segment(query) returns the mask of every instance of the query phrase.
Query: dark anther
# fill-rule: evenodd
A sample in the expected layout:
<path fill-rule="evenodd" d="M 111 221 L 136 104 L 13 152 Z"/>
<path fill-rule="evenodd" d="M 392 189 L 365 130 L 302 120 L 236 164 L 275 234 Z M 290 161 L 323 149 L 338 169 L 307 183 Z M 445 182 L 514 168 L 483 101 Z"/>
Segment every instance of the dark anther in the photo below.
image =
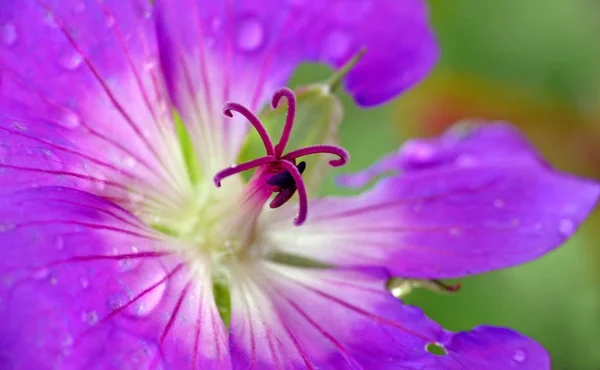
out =
<path fill-rule="evenodd" d="M 270 185 L 285 188 L 295 185 L 294 179 L 288 171 L 282 171 L 270 177 L 266 182 Z M 306 167 L 306 162 L 302 161 L 296 166 L 301 175 L 305 171 Z"/>
<path fill-rule="evenodd" d="M 283 171 L 274 175 L 266 181 L 270 185 L 280 188 L 275 192 L 279 192 L 270 203 L 270 208 L 274 209 L 279 207 L 284 204 L 296 193 L 297 187 L 295 182 L 291 174 L 287 171 Z M 306 167 L 306 163 L 303 161 L 296 166 L 301 175 L 305 171 Z"/>

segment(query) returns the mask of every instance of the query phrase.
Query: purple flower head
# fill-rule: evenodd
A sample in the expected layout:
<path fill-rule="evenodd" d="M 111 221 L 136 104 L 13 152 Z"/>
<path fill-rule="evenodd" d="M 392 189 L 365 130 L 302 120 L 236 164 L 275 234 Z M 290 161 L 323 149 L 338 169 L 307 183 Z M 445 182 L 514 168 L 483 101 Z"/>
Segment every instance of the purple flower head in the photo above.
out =
<path fill-rule="evenodd" d="M 331 166 L 344 165 L 349 153 L 335 145 L 291 146 L 296 108 L 296 96 L 282 85 L 300 62 L 318 61 L 339 69 L 364 48 L 368 53 L 347 73 L 343 84 L 361 106 L 383 103 L 421 79 L 433 65 L 436 52 L 424 4 L 418 0 L 229 0 L 156 0 L 153 8 L 145 0 L 2 0 L 0 10 L 0 369 L 492 369 L 549 369 L 549 357 L 539 344 L 511 330 L 484 326 L 462 333 L 447 332 L 417 309 L 396 299 L 386 288 L 392 277 L 443 284 L 438 279 L 459 277 L 525 263 L 555 248 L 571 235 L 597 202 L 599 184 L 553 171 L 509 124 L 496 123 L 448 133 L 437 139 L 411 141 L 366 171 L 342 178 L 342 184 L 362 187 L 384 177 L 360 196 L 313 198 L 305 185 L 307 166 L 300 158 L 310 154 L 335 154 Z M 286 102 L 289 110 L 277 145 L 254 113 L 272 97 L 273 108 Z M 252 125 L 262 140 L 266 154 L 248 162 L 240 161 L 239 152 Z M 443 348 L 444 356 L 431 353 L 433 344 Z M 256 169 L 248 182 L 239 172 Z"/>

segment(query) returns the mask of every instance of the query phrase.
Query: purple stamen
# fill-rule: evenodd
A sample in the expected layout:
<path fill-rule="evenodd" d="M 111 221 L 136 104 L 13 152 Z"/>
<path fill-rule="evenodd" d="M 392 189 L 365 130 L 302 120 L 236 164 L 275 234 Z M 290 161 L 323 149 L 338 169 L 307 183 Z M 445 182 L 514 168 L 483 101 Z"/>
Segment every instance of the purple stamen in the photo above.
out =
<path fill-rule="evenodd" d="M 252 112 L 245 107 L 237 103 L 228 102 L 224 104 L 223 111 L 226 116 L 233 117 L 231 111 L 235 111 L 243 115 L 254 127 L 260 136 L 266 149 L 267 155 L 274 155 L 275 151 L 270 137 L 264 125 L 260 122 L 259 118 L 255 116 Z"/>
<path fill-rule="evenodd" d="M 299 198 L 299 210 L 294 222 L 295 226 L 300 226 L 306 221 L 308 208 L 308 201 L 306 189 L 301 175 L 297 167 L 292 163 L 284 160 L 280 162 L 280 163 L 285 170 L 290 173 L 295 182 Z"/>
<path fill-rule="evenodd" d="M 344 149 L 340 147 L 331 145 L 317 145 L 313 146 L 310 146 L 296 150 L 290 152 L 283 156 L 283 159 L 292 160 L 305 156 L 313 154 L 330 154 L 337 155 L 339 159 L 329 161 L 329 164 L 333 167 L 338 167 L 346 164 L 349 158 L 349 153 Z"/>
<path fill-rule="evenodd" d="M 271 105 L 273 110 L 277 108 L 281 98 L 284 97 L 286 98 L 288 105 L 288 110 L 285 123 L 279 143 L 275 147 L 275 152 L 276 156 L 281 156 L 286 146 L 292 131 L 295 116 L 296 108 L 296 101 L 294 93 L 287 87 L 284 87 L 278 90 L 277 90 L 272 99 Z"/>
<path fill-rule="evenodd" d="M 216 186 L 219 187 L 221 186 L 221 181 L 226 178 L 237 173 L 243 172 L 251 169 L 277 161 L 277 159 L 273 156 L 264 156 L 239 164 L 226 168 L 220 171 L 214 176 L 213 180 Z"/>
<path fill-rule="evenodd" d="M 297 227 L 306 221 L 308 210 L 308 201 L 306 187 L 303 181 L 302 174 L 306 166 L 303 161 L 296 167 L 296 159 L 305 156 L 313 154 L 329 154 L 338 155 L 338 159 L 329 161 L 330 166 L 337 167 L 346 164 L 349 159 L 349 154 L 345 149 L 332 145 L 315 145 L 295 150 L 283 155 L 286 146 L 292 131 L 296 110 L 296 99 L 294 93 L 289 89 L 284 87 L 276 91 L 271 102 L 272 109 L 276 109 L 282 97 L 286 98 L 288 105 L 288 109 L 284 128 L 279 143 L 274 146 L 266 129 L 257 117 L 245 107 L 237 103 L 227 102 L 224 106 L 224 114 L 232 118 L 232 111 L 236 111 L 246 117 L 260 135 L 268 155 L 247 162 L 229 167 L 218 172 L 213 179 L 216 186 L 220 188 L 222 180 L 235 174 L 266 165 L 273 166 L 270 172 L 274 174 L 265 182 L 269 185 L 274 187 L 274 191 L 279 193 L 269 205 L 274 209 L 286 203 L 298 190 L 299 202 L 299 211 L 294 223 Z"/>

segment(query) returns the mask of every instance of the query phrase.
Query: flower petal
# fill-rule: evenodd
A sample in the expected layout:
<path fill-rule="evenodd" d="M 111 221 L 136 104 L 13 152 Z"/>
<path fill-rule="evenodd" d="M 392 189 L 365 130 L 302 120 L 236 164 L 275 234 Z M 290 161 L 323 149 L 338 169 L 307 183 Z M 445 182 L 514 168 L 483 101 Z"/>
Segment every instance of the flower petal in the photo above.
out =
<path fill-rule="evenodd" d="M 322 270 L 306 269 L 263 262 L 235 269 L 232 293 L 231 349 L 234 369 L 360 369 L 394 370 L 403 369 L 499 369 L 498 364 L 510 364 L 515 369 L 544 369 L 550 367 L 533 367 L 547 360 L 547 354 L 534 342 L 507 329 L 493 328 L 479 328 L 469 333 L 452 334 L 444 330 L 425 316 L 420 309 L 402 304 L 385 289 L 387 274 L 373 270 Z M 427 345 L 438 342 L 447 352 L 446 356 L 439 356 L 428 352 Z M 519 350 L 528 353 L 522 359 Z M 462 364 L 476 364 L 481 366 L 469 367 Z"/>
<path fill-rule="evenodd" d="M 144 0 L 88 0 L 80 1 L 50 0 L 31 1 L 3 0 L 0 6 L 0 31 L 4 32 L 0 48 L 0 193 L 7 193 L 24 187 L 50 185 L 77 187 L 109 197 L 123 205 L 142 202 L 145 197 L 157 200 L 165 207 L 177 208 L 186 203 L 181 198 L 191 191 L 175 130 L 168 95 L 158 64 L 158 54 L 150 4 Z"/>
<path fill-rule="evenodd" d="M 186 369 L 195 366 L 204 369 L 227 369 L 229 365 L 226 331 L 215 306 L 210 283 L 210 269 L 202 260 L 184 261 L 175 251 L 176 243 L 163 240 L 128 212 L 88 193 L 60 188 L 38 188 L 0 198 L 0 276 L 3 282 L 0 286 L 0 367 L 11 369 L 132 369 L 161 368 Z"/>
<path fill-rule="evenodd" d="M 598 183 L 554 171 L 545 164 L 516 131 L 508 125 L 498 124 L 481 126 L 465 136 L 452 132 L 437 140 L 414 142 L 404 147 L 397 157 L 390 157 L 371 176 L 393 169 L 405 172 L 381 181 L 372 189 L 359 197 L 329 198 L 311 201 L 308 220 L 300 229 L 289 225 L 296 209 L 292 206 L 269 212 L 260 220 L 262 227 L 257 244 L 263 248 L 342 266 L 368 265 L 385 267 L 393 274 L 400 277 L 430 279 L 458 277 L 518 265 L 539 257 L 557 247 L 573 234 L 596 204 L 600 191 Z M 413 155 L 418 143 L 423 146 Z M 396 160 L 396 167 L 388 165 Z"/>
<path fill-rule="evenodd" d="M 260 109 L 276 88 L 283 85 L 300 62 L 325 62 L 333 67 L 340 67 L 364 47 L 368 52 L 345 79 L 346 87 L 360 105 L 367 106 L 381 103 L 395 96 L 420 80 L 430 70 L 436 59 L 437 51 L 428 23 L 426 6 L 422 0 L 339 0 L 324 2 L 320 0 L 297 1 L 263 0 L 204 1 L 157 0 L 158 27 L 161 46 L 162 62 L 173 98 L 192 134 L 205 170 L 210 172 L 213 166 L 229 165 L 235 160 L 248 128 L 243 120 L 224 119 L 220 108 L 227 99 L 248 105 L 254 110 Z"/>

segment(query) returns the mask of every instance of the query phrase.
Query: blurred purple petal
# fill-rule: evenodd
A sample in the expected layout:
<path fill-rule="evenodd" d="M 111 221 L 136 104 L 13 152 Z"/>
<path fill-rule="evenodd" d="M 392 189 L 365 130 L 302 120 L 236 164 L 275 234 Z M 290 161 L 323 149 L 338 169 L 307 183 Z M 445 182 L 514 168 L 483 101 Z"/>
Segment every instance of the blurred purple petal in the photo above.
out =
<path fill-rule="evenodd" d="M 69 1 L 57 0 L 31 1 L 3 0 L 0 6 L 0 26 L 11 31 L 11 37 L 0 44 L 0 176 L 0 193 L 7 193 L 20 188 L 48 185 L 59 185 L 79 188 L 111 198 L 123 205 L 129 204 L 133 198 L 174 196 L 176 201 L 186 193 L 186 174 L 172 120 L 172 110 L 160 68 L 150 5 L 146 0 Z"/>
<path fill-rule="evenodd" d="M 499 369 L 505 364 L 505 369 L 549 369 L 547 356 L 538 344 L 507 329 L 495 328 L 477 328 L 473 332 L 453 334 L 445 331 L 425 316 L 420 309 L 403 304 L 392 296 L 385 288 L 388 275 L 375 270 L 319 270 L 298 268 L 269 263 L 258 263 L 253 266 L 245 266 L 235 270 L 232 291 L 232 307 L 231 346 L 234 369 L 288 369 L 375 369 L 379 370 L 418 369 Z M 444 357 L 429 353 L 426 346 L 438 342 L 448 352 Z"/>
<path fill-rule="evenodd" d="M 193 272 L 175 252 L 176 242 L 159 240 L 156 234 L 128 212 L 90 194 L 62 188 L 39 188 L 0 198 L 0 275 L 3 282 L 0 286 L 0 362 L 2 369 L 137 369 L 156 368 L 188 369 L 194 366 L 204 369 L 227 369 L 229 365 L 226 333 L 215 307 L 211 288 L 209 266 L 196 258 Z"/>
<path fill-rule="evenodd" d="M 342 266 L 383 266 L 396 276 L 429 279 L 458 277 L 518 265 L 532 260 L 556 248 L 574 233 L 596 204 L 600 191 L 599 183 L 557 172 L 547 166 L 516 131 L 508 125 L 497 124 L 481 126 L 467 135 L 457 136 L 454 131 L 437 140 L 417 141 L 405 146 L 398 156 L 385 159 L 389 165 L 395 157 L 401 174 L 381 180 L 373 189 L 358 197 L 332 198 L 310 201 L 308 221 L 300 228 L 291 227 L 288 221 L 296 210 L 291 206 L 267 213 L 262 219 L 261 243 L 277 251 Z M 429 153 L 414 155 L 415 144 L 429 144 Z"/>
<path fill-rule="evenodd" d="M 193 136 L 201 159 L 210 165 L 210 160 L 227 165 L 233 162 L 245 137 L 247 126 L 242 120 L 223 119 L 221 108 L 225 101 L 232 100 L 248 106 L 253 110 L 259 110 L 276 89 L 283 85 L 300 62 L 323 62 L 335 68 L 339 67 L 355 55 L 361 48 L 366 47 L 367 53 L 345 79 L 346 88 L 360 105 L 367 106 L 381 103 L 397 95 L 423 78 L 433 66 L 437 56 L 437 49 L 429 26 L 426 6 L 422 0 L 347 0 L 323 1 L 251 0 L 217 1 L 190 0 L 186 1 L 157 0 L 158 32 L 163 65 L 173 98 Z"/>

